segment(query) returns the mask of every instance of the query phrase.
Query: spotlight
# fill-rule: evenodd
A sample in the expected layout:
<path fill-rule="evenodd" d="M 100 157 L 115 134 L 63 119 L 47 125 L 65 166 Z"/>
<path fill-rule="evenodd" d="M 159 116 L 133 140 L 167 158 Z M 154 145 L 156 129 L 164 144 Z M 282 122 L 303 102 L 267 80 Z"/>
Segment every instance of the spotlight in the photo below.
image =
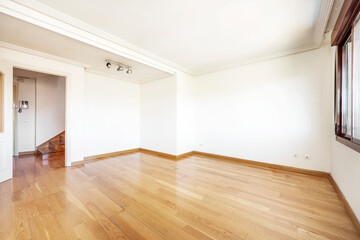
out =
<path fill-rule="evenodd" d="M 132 74 L 133 72 L 131 68 L 131 66 L 118 62 L 110 60 L 111 59 L 107 59 L 105 60 L 106 62 L 106 66 L 108 69 L 112 69 L 111 68 L 113 64 L 115 66 L 117 71 L 124 71 L 126 68 L 126 73 L 128 74 Z"/>

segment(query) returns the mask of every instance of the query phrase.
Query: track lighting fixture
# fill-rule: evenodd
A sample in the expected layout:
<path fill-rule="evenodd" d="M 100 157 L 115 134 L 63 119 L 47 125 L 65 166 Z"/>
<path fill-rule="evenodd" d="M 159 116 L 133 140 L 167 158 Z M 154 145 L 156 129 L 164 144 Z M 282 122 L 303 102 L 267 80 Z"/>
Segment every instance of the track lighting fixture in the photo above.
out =
<path fill-rule="evenodd" d="M 109 70 L 111 68 L 112 64 L 116 65 L 118 66 L 116 70 L 119 71 L 123 71 L 125 67 L 126 69 L 127 67 L 127 69 L 126 73 L 128 74 L 132 74 L 132 70 L 130 66 L 117 62 L 107 59 L 106 62 L 106 66 Z"/>

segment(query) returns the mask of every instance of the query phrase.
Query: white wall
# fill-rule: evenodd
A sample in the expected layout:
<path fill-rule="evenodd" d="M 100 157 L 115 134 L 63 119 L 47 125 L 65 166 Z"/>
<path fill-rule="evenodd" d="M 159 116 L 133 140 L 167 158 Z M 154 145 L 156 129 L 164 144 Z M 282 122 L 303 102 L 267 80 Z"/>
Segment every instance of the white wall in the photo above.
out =
<path fill-rule="evenodd" d="M 329 172 L 331 155 L 331 138 L 333 111 L 332 105 L 333 77 L 330 47 L 323 47 L 320 49 L 284 57 L 200 76 L 195 79 L 195 112 L 196 150 L 211 153 L 270 163 Z M 311 160 L 305 160 L 303 155 L 311 155 Z M 299 156 L 297 158 L 293 157 L 294 152 Z"/>
<path fill-rule="evenodd" d="M 85 94 L 84 105 L 85 120 L 84 138 L 85 148 L 85 156 L 90 156 L 135 148 L 139 148 L 140 142 L 140 85 L 133 83 L 89 73 L 85 73 Z"/>
<path fill-rule="evenodd" d="M 18 151 L 23 152 L 34 151 L 36 146 L 35 137 L 35 102 L 36 104 L 35 97 L 35 79 L 24 79 L 24 82 L 18 82 L 18 100 L 25 100 L 29 102 L 29 109 L 23 109 L 22 112 L 17 114 L 18 118 L 18 137 L 17 135 Z M 18 77 L 14 77 L 15 83 Z M 16 105 L 19 106 L 19 104 L 17 101 Z"/>
<path fill-rule="evenodd" d="M 36 146 L 37 146 L 47 141 L 60 133 L 65 130 L 65 78 L 56 76 L 48 76 L 44 77 L 40 77 L 36 79 Z"/>
<path fill-rule="evenodd" d="M 178 72 L 176 76 L 177 82 L 176 97 L 177 95 L 177 155 L 193 151 L 195 147 L 194 136 L 195 138 L 194 119 L 194 97 L 193 95 L 194 77 L 187 74 L 182 73 Z"/>
<path fill-rule="evenodd" d="M 177 93 L 176 95 L 177 84 L 175 76 L 165 78 L 141 84 L 141 145 L 140 143 L 141 148 L 152 150 L 175 155 L 177 154 L 176 136 L 177 128 L 176 121 L 177 123 Z"/>
<path fill-rule="evenodd" d="M 360 153 L 359 153 L 340 143 L 336 141 L 334 136 L 332 147 L 332 163 L 331 174 L 336 182 L 343 193 L 348 202 L 352 208 L 358 219 L 360 219 L 360 192 L 359 188 L 360 184 Z"/>

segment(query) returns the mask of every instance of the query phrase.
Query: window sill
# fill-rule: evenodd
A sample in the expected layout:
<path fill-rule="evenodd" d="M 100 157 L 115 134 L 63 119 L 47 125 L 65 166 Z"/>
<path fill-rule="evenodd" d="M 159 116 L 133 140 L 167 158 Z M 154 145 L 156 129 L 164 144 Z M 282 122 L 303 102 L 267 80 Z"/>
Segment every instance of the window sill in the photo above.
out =
<path fill-rule="evenodd" d="M 360 153 L 360 145 L 350 141 L 350 140 L 347 139 L 339 136 L 336 136 L 336 140 L 341 143 L 354 150 Z"/>

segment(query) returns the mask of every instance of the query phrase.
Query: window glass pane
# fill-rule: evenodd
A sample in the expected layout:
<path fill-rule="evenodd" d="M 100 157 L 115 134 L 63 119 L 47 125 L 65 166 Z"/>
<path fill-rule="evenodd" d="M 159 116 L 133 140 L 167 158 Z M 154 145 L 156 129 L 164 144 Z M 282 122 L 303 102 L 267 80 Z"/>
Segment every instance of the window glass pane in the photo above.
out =
<path fill-rule="evenodd" d="M 341 115 L 342 125 L 341 129 L 342 134 L 349 136 L 351 136 L 351 73 L 352 48 L 351 35 L 348 40 L 344 46 L 343 47 L 343 56 L 342 60 L 343 64 L 342 69 L 342 84 L 341 88 L 342 94 L 342 101 L 341 105 L 342 111 Z"/>
<path fill-rule="evenodd" d="M 354 27 L 354 61 L 353 82 L 353 134 L 353 138 L 360 140 L 360 25 L 359 16 L 358 16 L 355 22 Z"/>

